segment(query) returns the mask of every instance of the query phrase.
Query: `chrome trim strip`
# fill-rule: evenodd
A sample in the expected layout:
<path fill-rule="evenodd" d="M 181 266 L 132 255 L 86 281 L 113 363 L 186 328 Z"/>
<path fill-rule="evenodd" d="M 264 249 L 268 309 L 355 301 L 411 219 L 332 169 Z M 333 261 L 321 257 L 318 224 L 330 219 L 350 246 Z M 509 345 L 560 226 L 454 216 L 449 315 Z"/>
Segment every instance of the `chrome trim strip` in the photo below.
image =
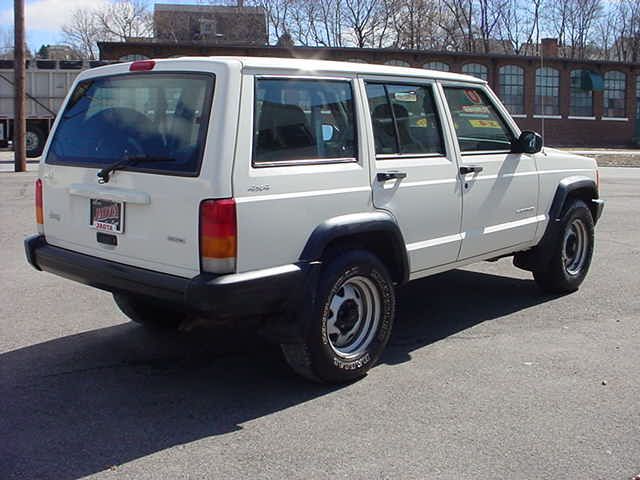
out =
<path fill-rule="evenodd" d="M 544 221 L 547 218 L 546 215 L 539 215 L 534 217 L 529 217 L 524 219 L 491 226 L 485 227 L 483 230 L 483 234 L 489 234 L 498 232 L 527 225 Z"/>
<path fill-rule="evenodd" d="M 454 242 L 463 240 L 467 233 L 463 232 L 462 233 L 440 237 L 435 238 L 427 240 L 416 242 L 411 243 L 406 245 L 407 250 L 409 252 L 425 248 L 441 245 Z"/>
<path fill-rule="evenodd" d="M 271 200 L 279 200 L 311 197 L 340 194 L 362 192 L 371 192 L 371 186 L 365 186 L 361 187 L 356 187 L 336 189 L 316 190 L 279 194 L 259 195 L 235 198 L 236 203 L 247 203 Z"/>

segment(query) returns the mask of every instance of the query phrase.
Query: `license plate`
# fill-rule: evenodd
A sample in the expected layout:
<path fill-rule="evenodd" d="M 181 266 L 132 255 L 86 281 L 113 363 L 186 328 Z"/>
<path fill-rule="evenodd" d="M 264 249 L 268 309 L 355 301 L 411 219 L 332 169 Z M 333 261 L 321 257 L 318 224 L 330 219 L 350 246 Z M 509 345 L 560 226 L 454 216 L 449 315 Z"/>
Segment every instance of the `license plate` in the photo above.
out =
<path fill-rule="evenodd" d="M 124 221 L 124 203 L 98 199 L 90 199 L 90 226 L 101 231 L 113 233 L 123 233 Z"/>

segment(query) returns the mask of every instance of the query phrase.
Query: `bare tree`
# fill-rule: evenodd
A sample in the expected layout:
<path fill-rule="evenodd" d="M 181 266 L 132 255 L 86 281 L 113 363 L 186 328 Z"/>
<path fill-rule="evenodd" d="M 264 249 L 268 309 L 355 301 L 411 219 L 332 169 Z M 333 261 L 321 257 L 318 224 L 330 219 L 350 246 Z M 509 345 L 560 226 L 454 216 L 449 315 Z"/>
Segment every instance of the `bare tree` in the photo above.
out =
<path fill-rule="evenodd" d="M 615 58 L 618 60 L 628 62 L 636 62 L 640 61 L 640 3 L 636 0 L 620 0 L 616 7 L 614 21 L 616 36 L 615 42 L 613 47 Z"/>
<path fill-rule="evenodd" d="M 153 31 L 153 26 L 152 17 L 149 11 L 147 3 L 143 0 L 119 0 L 113 3 L 109 3 L 104 7 L 95 10 L 95 19 L 100 30 L 100 36 L 104 39 L 124 41 L 128 38 L 137 37 L 147 37 L 151 35 Z"/>
<path fill-rule="evenodd" d="M 84 8 L 80 8 L 73 13 L 69 22 L 62 27 L 63 37 L 63 43 L 69 46 L 84 58 L 95 60 L 97 52 L 97 41 L 101 39 L 101 33 L 96 19 L 95 12 Z"/>
<path fill-rule="evenodd" d="M 510 45 L 511 51 L 504 52 L 519 55 L 536 55 L 538 52 L 538 45 L 540 36 L 541 24 L 541 13 L 543 5 L 543 0 L 532 0 L 526 3 L 521 0 L 509 0 L 502 5 L 502 9 L 499 15 L 500 21 L 498 28 L 499 36 L 506 44 Z"/>

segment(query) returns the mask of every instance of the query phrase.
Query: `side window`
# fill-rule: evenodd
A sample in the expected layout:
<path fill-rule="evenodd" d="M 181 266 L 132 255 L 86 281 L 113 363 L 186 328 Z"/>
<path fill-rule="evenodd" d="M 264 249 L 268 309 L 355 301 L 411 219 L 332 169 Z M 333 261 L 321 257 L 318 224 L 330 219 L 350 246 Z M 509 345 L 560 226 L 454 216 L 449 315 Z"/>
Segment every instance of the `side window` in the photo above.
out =
<path fill-rule="evenodd" d="M 255 111 L 254 120 L 254 164 L 258 166 L 277 163 L 310 163 L 327 161 L 356 160 L 357 150 L 352 89 L 350 81 L 335 81 L 296 79 L 256 79 Z"/>
<path fill-rule="evenodd" d="M 377 155 L 432 154 L 444 155 L 445 151 L 441 131 L 441 127 L 435 104 L 431 87 L 411 85 L 366 83 L 366 87 L 370 110 Z"/>
<path fill-rule="evenodd" d="M 510 150 L 514 136 L 484 92 L 480 89 L 460 87 L 444 87 L 445 94 L 452 115 L 461 152 L 468 152 L 502 150 Z"/>

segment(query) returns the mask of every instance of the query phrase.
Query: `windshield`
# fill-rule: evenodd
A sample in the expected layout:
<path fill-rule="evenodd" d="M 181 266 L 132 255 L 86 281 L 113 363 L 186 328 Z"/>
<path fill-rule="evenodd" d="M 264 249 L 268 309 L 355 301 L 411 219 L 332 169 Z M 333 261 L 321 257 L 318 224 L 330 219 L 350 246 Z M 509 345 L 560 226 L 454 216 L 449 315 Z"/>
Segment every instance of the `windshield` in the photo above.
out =
<path fill-rule="evenodd" d="M 213 76 L 202 74 L 172 74 L 146 73 L 94 78 L 78 83 L 62 113 L 46 159 L 46 163 L 98 167 L 102 167 L 129 156 L 165 157 L 167 162 L 141 163 L 129 169 L 184 175 L 197 175 L 204 144 L 213 88 Z"/>

